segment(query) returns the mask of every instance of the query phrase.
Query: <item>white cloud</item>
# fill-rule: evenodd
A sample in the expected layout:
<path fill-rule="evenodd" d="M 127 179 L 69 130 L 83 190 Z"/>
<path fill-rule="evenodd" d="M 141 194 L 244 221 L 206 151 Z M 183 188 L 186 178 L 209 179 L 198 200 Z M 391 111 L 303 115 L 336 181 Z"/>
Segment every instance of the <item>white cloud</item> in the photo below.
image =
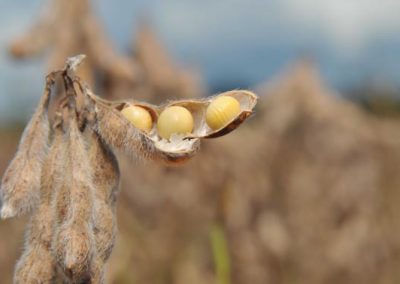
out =
<path fill-rule="evenodd" d="M 301 41 L 317 41 L 322 40 L 344 55 L 358 52 L 379 37 L 400 33 L 400 0 L 331 0 L 327 1 L 319 0 L 274 0 L 270 1 L 250 0 L 218 0 L 188 1 L 168 0 L 170 1 L 155 2 L 151 10 L 157 25 L 163 32 L 173 36 L 178 40 L 189 40 L 197 45 L 205 45 L 205 40 L 211 40 L 221 38 L 244 38 L 267 39 L 281 32 L 280 38 L 291 37 Z"/>
<path fill-rule="evenodd" d="M 391 35 L 400 33 L 400 1 L 396 0 L 338 0 L 332 1 L 310 0 L 282 0 L 282 7 L 286 13 L 287 21 L 306 31 L 316 32 L 323 35 L 333 45 L 343 52 L 354 52 L 358 51 L 383 34 Z"/>

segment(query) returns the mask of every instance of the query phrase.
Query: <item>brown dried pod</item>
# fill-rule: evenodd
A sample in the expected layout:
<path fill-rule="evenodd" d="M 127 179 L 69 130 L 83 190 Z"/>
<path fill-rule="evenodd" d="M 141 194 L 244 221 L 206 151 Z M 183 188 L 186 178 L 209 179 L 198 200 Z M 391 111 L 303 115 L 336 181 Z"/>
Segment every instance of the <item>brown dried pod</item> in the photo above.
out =
<path fill-rule="evenodd" d="M 117 229 L 115 204 L 119 186 L 119 181 L 120 173 L 117 160 L 110 148 L 104 143 L 98 135 L 90 129 L 91 134 L 89 158 L 93 175 L 94 194 L 93 229 L 97 253 L 102 262 L 105 263 L 108 259 L 113 248 Z"/>
<path fill-rule="evenodd" d="M 104 283 L 104 262 L 100 258 L 98 255 L 95 255 L 91 263 L 90 273 L 90 277 L 87 282 L 88 283 L 93 283 L 100 284 Z"/>
<path fill-rule="evenodd" d="M 47 250 L 40 246 L 38 247 L 28 247 L 26 248 L 22 257 L 18 262 L 16 266 L 13 283 L 17 284 L 36 283 L 44 283 L 48 284 L 53 283 L 56 278 L 55 270 L 54 261 L 53 255 Z"/>
<path fill-rule="evenodd" d="M 70 203 L 70 199 L 69 190 L 71 178 L 72 178 L 70 161 L 68 158 L 64 158 L 64 174 L 60 181 L 59 187 L 57 189 L 54 193 L 52 199 L 52 211 L 54 215 L 53 227 L 58 228 L 62 224 L 66 217 L 68 212 L 68 206 Z M 65 144 L 68 141 L 64 141 Z M 63 139 L 67 140 L 67 138 Z"/>
<path fill-rule="evenodd" d="M 54 132 L 54 137 L 48 154 L 43 165 L 41 180 L 40 203 L 29 223 L 25 243 L 25 249 L 23 254 L 17 263 L 14 278 L 14 283 L 53 283 L 56 276 L 55 263 L 53 255 L 51 251 L 51 242 L 53 233 L 52 226 L 54 215 L 52 214 L 51 205 L 53 191 L 56 191 L 64 169 L 64 158 L 66 150 L 60 123 L 56 122 Z"/>
<path fill-rule="evenodd" d="M 1 218 L 8 218 L 28 212 L 37 204 L 40 190 L 40 181 L 42 168 L 42 164 L 48 150 L 49 129 L 50 129 L 47 112 L 50 98 L 51 87 L 54 79 L 48 76 L 45 89 L 38 106 L 30 121 L 23 132 L 17 152 L 4 174 L 2 181 L 0 192 L 2 204 L 0 214 Z"/>
<path fill-rule="evenodd" d="M 234 90 L 204 99 L 175 101 L 160 107 L 154 106 L 149 104 L 132 101 L 109 103 L 101 101 L 97 104 L 98 122 L 98 131 L 103 136 L 110 136 L 109 143 L 127 151 L 136 149 L 130 145 L 132 139 L 125 134 L 132 132 L 143 141 L 141 145 L 146 145 L 151 148 L 146 150 L 154 153 L 161 153 L 166 157 L 189 158 L 197 151 L 200 138 L 216 138 L 227 134 L 235 129 L 251 115 L 257 102 L 257 97 L 253 92 L 242 90 Z M 140 129 L 143 123 L 136 124 L 142 118 L 135 118 L 132 112 L 137 106 L 147 111 L 153 121 L 152 127 L 144 130 Z M 131 125 L 121 121 L 121 116 L 116 113 L 120 112 L 125 120 L 130 121 Z M 149 120 L 146 116 L 141 120 Z M 106 135 L 111 132 L 115 135 Z M 123 129 L 122 133 L 116 133 Z"/>
<path fill-rule="evenodd" d="M 68 198 L 66 198 L 66 214 L 61 217 L 65 220 L 58 220 L 55 225 L 55 235 L 52 244 L 58 266 L 66 278 L 75 283 L 90 278 L 90 271 L 92 259 L 95 252 L 94 239 L 92 228 L 93 193 L 94 191 L 91 172 L 90 165 L 87 159 L 87 152 L 84 139 L 78 127 L 77 119 L 75 115 L 70 115 L 68 146 L 68 164 L 69 168 L 66 169 L 67 176 L 66 180 L 69 184 Z"/>

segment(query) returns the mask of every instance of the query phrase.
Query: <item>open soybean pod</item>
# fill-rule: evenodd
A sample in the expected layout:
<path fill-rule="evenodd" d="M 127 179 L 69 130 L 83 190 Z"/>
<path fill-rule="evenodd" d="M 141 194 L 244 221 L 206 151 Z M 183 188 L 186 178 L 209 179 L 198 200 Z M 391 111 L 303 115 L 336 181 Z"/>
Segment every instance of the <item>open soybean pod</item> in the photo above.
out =
<path fill-rule="evenodd" d="M 184 161 L 190 158 L 198 151 L 200 144 L 197 138 L 184 140 L 180 138 L 169 141 L 162 140 L 158 135 L 155 126 L 158 116 L 158 112 L 157 108 L 148 104 L 138 104 L 130 102 L 122 102 L 108 103 L 98 98 L 89 91 L 88 94 L 94 100 L 96 117 L 94 125 L 95 131 L 101 136 L 105 143 L 116 149 L 135 157 L 142 157 L 153 160 L 160 160 L 169 163 L 176 163 Z M 122 114 L 122 110 L 132 106 L 137 106 L 143 108 L 150 114 L 151 120 L 151 128 L 144 130 L 136 126 Z"/>
<path fill-rule="evenodd" d="M 200 144 L 200 138 L 216 138 L 227 134 L 235 129 L 250 116 L 257 102 L 257 97 L 253 92 L 242 90 L 235 90 L 207 98 L 196 100 L 186 100 L 174 101 L 162 106 L 157 106 L 132 100 L 116 102 L 110 102 L 100 99 L 88 91 L 89 96 L 95 101 L 97 120 L 95 128 L 107 144 L 128 153 L 135 153 L 151 159 L 161 159 L 168 162 L 178 162 L 186 160 L 193 156 L 198 151 Z"/>

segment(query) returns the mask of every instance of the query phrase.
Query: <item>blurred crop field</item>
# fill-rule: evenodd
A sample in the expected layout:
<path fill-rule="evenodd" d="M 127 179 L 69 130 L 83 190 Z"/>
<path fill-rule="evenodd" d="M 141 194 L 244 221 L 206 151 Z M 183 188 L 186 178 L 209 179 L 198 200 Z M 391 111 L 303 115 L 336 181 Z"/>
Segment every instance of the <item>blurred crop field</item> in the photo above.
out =
<path fill-rule="evenodd" d="M 202 141 L 201 149 L 195 157 L 177 168 L 144 161 L 132 161 L 120 154 L 121 188 L 118 200 L 118 238 L 106 272 L 107 283 L 242 284 L 265 284 L 374 283 L 391 284 L 400 283 L 400 132 L 400 98 L 392 87 L 373 88 L 368 81 L 345 92 L 327 84 L 317 61 L 300 55 L 281 67 L 275 73 L 250 87 L 260 96 L 254 115 L 234 132 L 219 139 Z M 87 0 L 56 0 L 42 5 L 50 12 L 36 15 L 25 35 L 17 34 L 3 48 L 9 58 L 18 58 L 20 66 L 40 54 L 49 71 L 61 67 L 67 56 L 84 52 L 89 57 L 80 74 L 100 95 L 109 99 L 133 98 L 154 103 L 180 98 L 196 98 L 211 94 L 200 70 L 182 67 L 146 21 L 141 22 L 128 53 L 118 51 Z M 0 221 L 0 283 L 11 283 L 15 264 L 22 251 L 25 226 L 30 216 Z M 13 122 L 2 125 L 0 132 L 0 176 L 4 171 L 15 152 L 25 123 Z M 41 93 L 40 87 L 32 100 L 36 103 Z M 76 18 L 85 24 L 76 24 Z M 15 113 L 21 111 L 13 105 Z M 26 117 L 22 112 L 20 122 Z M 39 76 L 44 80 L 45 72 Z"/>

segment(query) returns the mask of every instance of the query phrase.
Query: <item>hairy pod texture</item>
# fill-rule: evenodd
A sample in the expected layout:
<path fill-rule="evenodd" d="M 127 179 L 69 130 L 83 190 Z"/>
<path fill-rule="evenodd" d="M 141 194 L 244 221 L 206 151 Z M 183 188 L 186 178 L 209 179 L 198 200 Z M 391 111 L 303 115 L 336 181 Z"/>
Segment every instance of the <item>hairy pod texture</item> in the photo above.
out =
<path fill-rule="evenodd" d="M 104 282 L 104 263 L 102 259 L 97 255 L 93 258 L 93 259 L 91 263 L 90 272 L 90 278 L 88 282 L 90 283 L 97 284 L 103 284 Z"/>
<path fill-rule="evenodd" d="M 97 253 L 102 262 L 106 262 L 110 255 L 114 244 L 117 227 L 116 220 L 115 204 L 119 187 L 119 181 L 120 173 L 117 160 L 110 148 L 106 145 L 96 133 L 90 130 L 91 132 L 91 144 L 89 156 L 89 160 L 91 165 L 93 177 L 93 182 L 95 190 L 94 195 L 93 227 Z"/>
<path fill-rule="evenodd" d="M 96 117 L 94 128 L 107 145 L 109 145 L 115 149 L 121 151 L 134 158 L 141 158 L 155 160 L 162 158 L 158 151 L 148 137 L 147 137 L 136 128 L 116 110 L 101 103 L 96 103 L 95 107 Z"/>
<path fill-rule="evenodd" d="M 66 278 L 73 283 L 77 283 L 89 281 L 90 275 L 91 264 L 95 249 L 92 220 L 93 206 L 93 198 L 94 190 L 92 182 L 92 175 L 89 162 L 87 158 L 87 151 L 84 139 L 78 127 L 76 118 L 75 116 L 70 119 L 67 154 L 68 166 L 66 173 L 68 177 L 60 190 L 67 189 L 66 192 L 61 192 L 62 196 L 61 201 L 66 203 L 59 207 L 56 203 L 56 210 L 62 211 L 62 214 L 56 214 L 58 219 L 55 224 L 55 235 L 53 241 L 53 248 L 58 266 Z"/>
<path fill-rule="evenodd" d="M 36 206 L 39 198 L 41 173 L 42 171 L 42 164 L 48 150 L 48 142 L 50 129 L 47 111 L 50 97 L 50 84 L 47 83 L 44 94 L 42 96 L 38 106 L 31 119 L 24 131 L 16 154 L 5 172 L 3 177 L 0 191 L 1 203 L 1 209 L 0 214 L 1 218 L 9 218 L 29 212 Z"/>
<path fill-rule="evenodd" d="M 40 202 L 29 223 L 26 238 L 25 249 L 23 254 L 17 263 L 14 278 L 14 283 L 53 283 L 56 277 L 55 270 L 55 263 L 53 255 L 51 251 L 51 244 L 53 233 L 53 227 L 52 227 L 54 216 L 51 209 L 53 192 L 57 190 L 61 176 L 63 175 L 64 167 L 63 162 L 66 150 L 63 140 L 63 133 L 61 128 L 57 128 L 54 133 L 54 137 L 48 154 L 43 165 L 41 180 Z"/>
<path fill-rule="evenodd" d="M 120 103 L 114 104 L 110 102 L 103 100 L 92 93 L 88 87 L 84 86 L 81 88 L 88 99 L 88 106 L 94 113 L 94 122 L 92 127 L 100 136 L 106 144 L 115 150 L 118 150 L 136 160 L 141 158 L 147 160 L 151 160 L 168 164 L 176 164 L 189 159 L 199 150 L 200 142 L 198 138 L 193 137 L 183 140 L 182 137 L 174 136 L 171 143 L 165 140 L 160 140 L 153 129 L 150 133 L 140 130 L 128 119 L 121 113 L 121 109 L 126 103 Z M 144 107 L 151 113 L 152 119 L 157 118 L 156 110 L 150 106 Z"/>

